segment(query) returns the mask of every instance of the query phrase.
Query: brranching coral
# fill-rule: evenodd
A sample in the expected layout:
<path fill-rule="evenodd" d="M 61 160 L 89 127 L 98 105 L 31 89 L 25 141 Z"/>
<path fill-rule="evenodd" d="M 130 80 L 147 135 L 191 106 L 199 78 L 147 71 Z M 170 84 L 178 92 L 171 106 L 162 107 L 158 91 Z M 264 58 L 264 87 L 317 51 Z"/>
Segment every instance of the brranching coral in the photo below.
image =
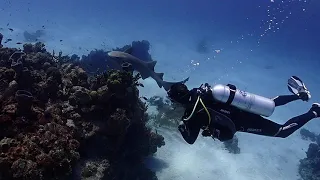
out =
<path fill-rule="evenodd" d="M 148 120 L 146 104 L 139 99 L 139 75 L 134 75 L 127 67 L 123 70 L 110 70 L 91 75 L 85 71 L 77 56 L 62 56 L 62 52 L 57 55 L 46 51 L 44 44 L 38 43 L 34 44 L 25 44 L 22 52 L 18 49 L 0 47 L 0 179 L 28 179 L 32 180 L 53 179 L 62 179 L 87 178 L 91 176 L 98 178 L 123 179 L 156 179 L 155 173 L 146 168 L 143 163 L 143 158 L 155 153 L 159 147 L 164 146 L 164 138 L 146 126 Z"/>
<path fill-rule="evenodd" d="M 299 169 L 299 173 L 304 180 L 319 180 L 320 178 L 320 134 L 316 135 L 316 134 L 306 129 L 301 129 L 300 134 L 303 140 L 310 140 L 311 142 L 306 153 L 306 157 L 305 158 L 300 160 Z"/>

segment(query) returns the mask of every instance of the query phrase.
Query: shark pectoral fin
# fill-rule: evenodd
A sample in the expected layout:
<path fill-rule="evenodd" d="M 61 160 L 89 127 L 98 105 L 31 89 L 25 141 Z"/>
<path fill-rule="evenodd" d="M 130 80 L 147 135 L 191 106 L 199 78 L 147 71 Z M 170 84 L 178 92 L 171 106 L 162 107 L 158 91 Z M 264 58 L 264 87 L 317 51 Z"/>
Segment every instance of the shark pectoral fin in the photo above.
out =
<path fill-rule="evenodd" d="M 163 80 L 164 73 L 156 73 L 157 76 L 162 80 Z"/>
<path fill-rule="evenodd" d="M 130 54 L 133 52 L 133 48 L 131 47 L 127 49 L 123 52 Z"/>
<path fill-rule="evenodd" d="M 150 62 L 146 62 L 146 63 L 148 67 L 149 68 L 153 70 L 154 72 L 154 68 L 157 62 L 158 61 L 148 61 Z"/>
<path fill-rule="evenodd" d="M 142 72 L 140 72 L 141 77 L 143 80 L 149 77 L 150 77 L 146 72 L 145 74 L 142 70 Z"/>

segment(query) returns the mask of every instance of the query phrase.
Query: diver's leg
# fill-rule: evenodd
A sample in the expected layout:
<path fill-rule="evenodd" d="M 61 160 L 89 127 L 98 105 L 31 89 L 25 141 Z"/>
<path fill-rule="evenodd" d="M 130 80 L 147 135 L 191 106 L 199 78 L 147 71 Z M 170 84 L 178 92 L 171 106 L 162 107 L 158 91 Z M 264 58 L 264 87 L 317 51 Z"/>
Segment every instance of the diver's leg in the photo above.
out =
<path fill-rule="evenodd" d="M 282 125 L 276 123 L 270 120 L 266 119 L 259 115 L 254 114 L 245 112 L 241 112 L 243 113 L 238 114 L 236 119 L 234 121 L 237 131 L 251 133 L 261 135 L 270 136 L 274 136 L 279 130 L 282 126 Z"/>
<path fill-rule="evenodd" d="M 311 95 L 304 83 L 303 83 L 301 79 L 296 76 L 293 76 L 288 79 L 288 88 L 291 93 L 293 93 L 293 95 L 284 95 L 273 98 L 274 103 L 275 101 L 275 106 L 279 106 L 284 105 L 290 102 L 300 99 L 304 101 L 308 101 L 311 97 Z"/>
<path fill-rule="evenodd" d="M 288 120 L 285 124 L 280 127 L 277 133 L 274 135 L 272 136 L 285 138 L 287 137 L 293 133 L 304 125 L 311 120 L 317 117 L 315 113 L 311 111 L 310 111 L 306 113 L 292 118 Z"/>
<path fill-rule="evenodd" d="M 309 94 L 306 92 L 301 92 L 298 94 L 288 95 L 284 95 L 278 96 L 272 99 L 275 103 L 275 106 L 281 106 L 296 100 L 299 100 L 300 99 L 304 101 L 308 101 L 310 98 Z"/>
<path fill-rule="evenodd" d="M 275 106 L 281 106 L 293 101 L 300 99 L 301 99 L 298 95 L 294 94 L 292 95 L 284 95 L 278 96 L 272 99 L 275 103 Z"/>
<path fill-rule="evenodd" d="M 312 119 L 315 118 L 319 117 L 320 113 L 320 104 L 316 103 L 315 103 L 307 113 L 294 117 L 289 120 L 283 125 L 281 125 L 272 121 L 255 114 L 246 113 L 240 117 L 237 121 L 235 121 L 237 128 L 238 131 L 246 132 L 260 135 L 286 138 L 287 137 L 300 128 Z"/>

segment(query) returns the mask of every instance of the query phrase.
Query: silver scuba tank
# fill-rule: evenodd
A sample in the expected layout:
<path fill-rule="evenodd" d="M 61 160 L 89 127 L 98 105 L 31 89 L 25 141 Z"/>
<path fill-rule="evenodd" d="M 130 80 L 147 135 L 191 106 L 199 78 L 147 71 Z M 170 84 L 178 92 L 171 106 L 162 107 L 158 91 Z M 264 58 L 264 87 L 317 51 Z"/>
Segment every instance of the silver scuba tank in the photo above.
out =
<path fill-rule="evenodd" d="M 273 114 L 275 108 L 275 104 L 273 100 L 257 95 L 246 92 L 238 89 L 233 85 L 228 84 L 227 86 L 219 84 L 213 87 L 212 90 L 213 97 L 217 100 L 224 103 L 229 104 L 238 108 L 245 111 L 264 116 L 269 116 Z"/>

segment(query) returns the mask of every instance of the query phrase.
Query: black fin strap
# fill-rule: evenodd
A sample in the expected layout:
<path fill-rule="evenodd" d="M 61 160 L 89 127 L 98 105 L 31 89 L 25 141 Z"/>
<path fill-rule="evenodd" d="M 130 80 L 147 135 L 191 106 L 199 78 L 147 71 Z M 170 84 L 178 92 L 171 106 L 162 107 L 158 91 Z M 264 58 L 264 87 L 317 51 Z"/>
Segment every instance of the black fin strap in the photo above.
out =
<path fill-rule="evenodd" d="M 226 104 L 230 105 L 234 99 L 236 91 L 236 86 L 231 84 L 227 84 L 227 85 L 230 89 L 230 94 L 228 99 L 226 103 Z"/>

